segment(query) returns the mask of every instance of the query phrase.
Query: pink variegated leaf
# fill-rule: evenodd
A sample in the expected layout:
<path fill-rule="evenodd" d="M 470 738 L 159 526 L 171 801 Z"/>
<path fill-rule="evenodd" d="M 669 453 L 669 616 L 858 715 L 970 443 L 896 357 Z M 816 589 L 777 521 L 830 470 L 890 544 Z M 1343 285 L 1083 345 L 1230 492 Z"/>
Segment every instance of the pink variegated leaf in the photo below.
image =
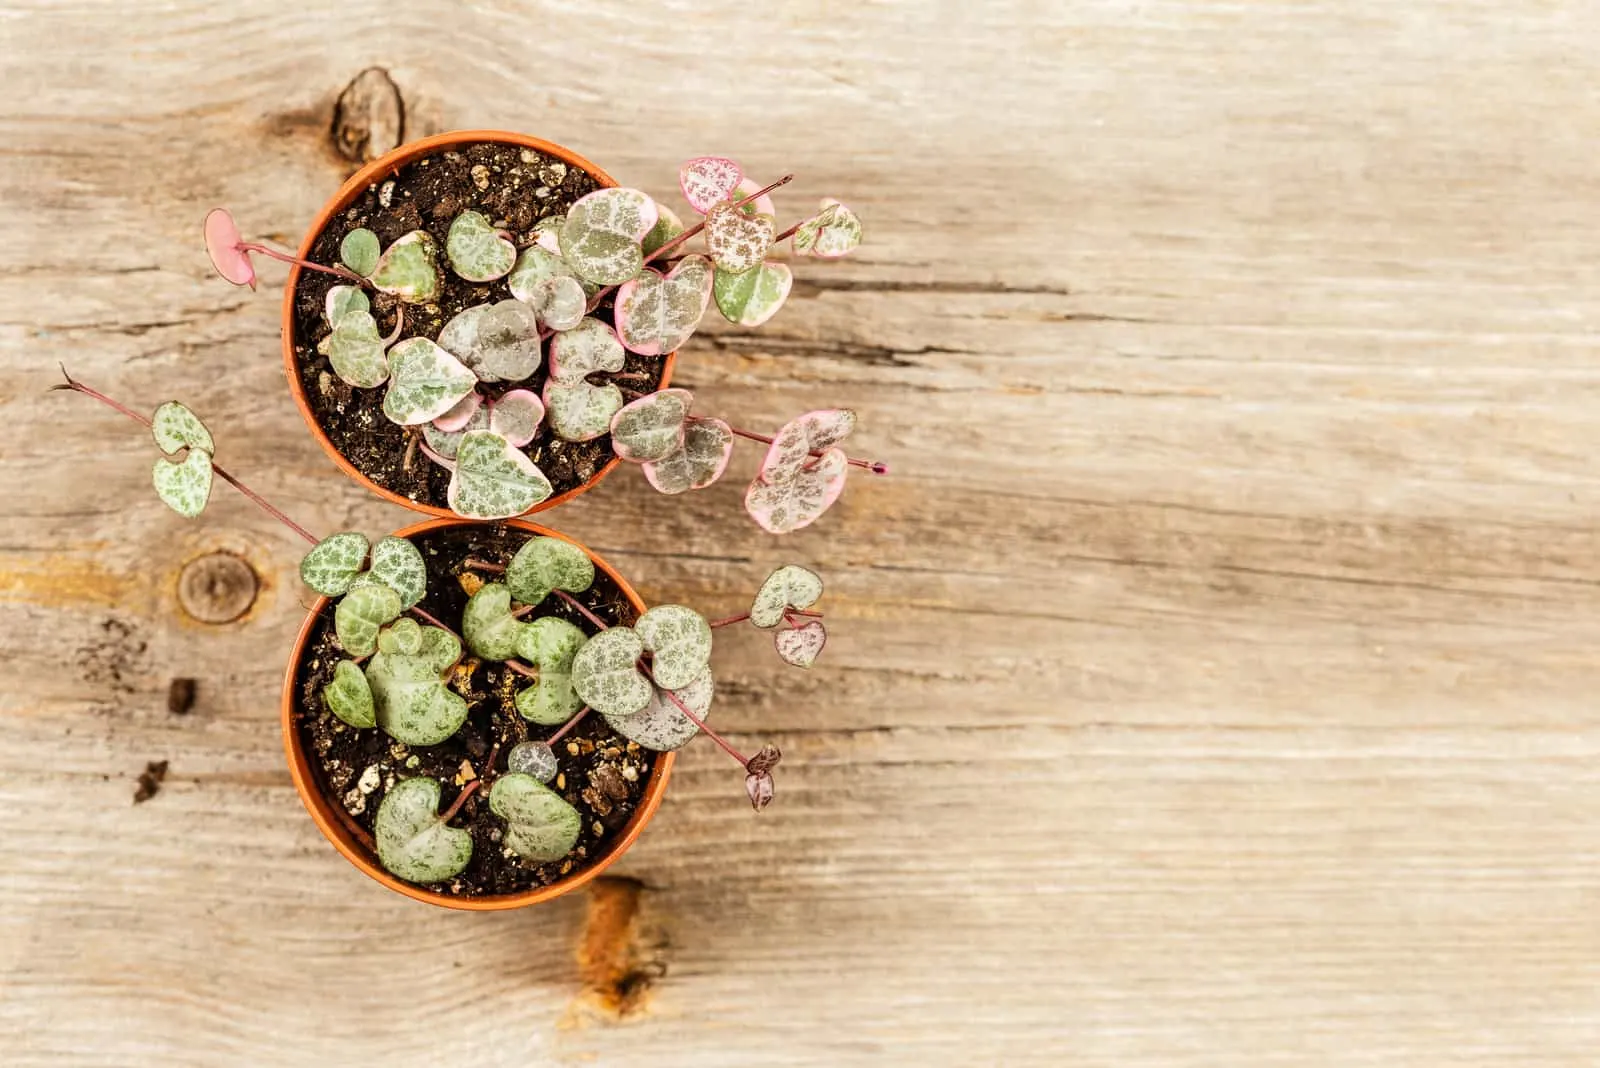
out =
<path fill-rule="evenodd" d="M 711 299 L 714 273 L 711 263 L 703 255 L 686 256 L 666 276 L 647 266 L 638 277 L 624 284 L 617 290 L 614 317 L 618 336 L 627 349 L 645 355 L 658 355 L 676 350 L 694 333 Z"/>
<path fill-rule="evenodd" d="M 475 391 L 470 393 L 449 410 L 434 420 L 432 424 L 436 429 L 448 433 L 455 433 L 463 430 L 472 420 L 483 402 L 483 396 Z"/>
<path fill-rule="evenodd" d="M 253 290 L 255 286 L 256 276 L 248 254 L 241 247 L 242 237 L 230 213 L 224 208 L 215 208 L 205 216 L 203 229 L 205 244 L 213 266 L 219 275 L 232 284 L 239 286 L 247 285 Z"/>
<path fill-rule="evenodd" d="M 686 200 L 697 213 L 704 215 L 715 205 L 725 200 L 741 184 L 742 170 L 734 161 L 720 157 L 700 157 L 687 162 L 680 168 L 680 187 Z"/>
<path fill-rule="evenodd" d="M 613 328 L 597 318 L 589 317 L 579 322 L 574 328 L 556 333 L 550 341 L 548 359 L 550 381 L 565 385 L 578 385 L 590 373 L 621 371 L 625 365 L 626 353 Z"/>
<path fill-rule="evenodd" d="M 802 626 L 778 630 L 774 635 L 775 648 L 780 658 L 792 666 L 807 668 L 814 662 L 825 646 L 827 636 L 823 622 L 813 619 Z"/>
<path fill-rule="evenodd" d="M 661 460 L 642 464 L 642 471 L 651 486 L 663 494 L 673 495 L 710 486 L 722 477 L 733 451 L 734 436 L 728 424 L 720 419 L 690 417 L 684 423 L 684 439 L 681 447 Z"/>
<path fill-rule="evenodd" d="M 545 406 L 537 394 L 525 389 L 511 390 L 490 404 L 489 430 L 506 438 L 509 443 L 519 448 L 527 445 L 534 437 L 545 415 Z"/>
<path fill-rule="evenodd" d="M 818 214 L 800 225 L 793 236 L 793 246 L 797 254 L 829 259 L 845 256 L 859 245 L 863 233 L 859 219 L 847 206 L 830 198 L 822 198 Z"/>
<path fill-rule="evenodd" d="M 723 203 L 713 207 L 706 217 L 706 248 L 718 269 L 738 273 L 761 266 L 774 238 L 774 221 L 771 215 L 748 215 L 733 207 L 731 203 Z"/>
<path fill-rule="evenodd" d="M 641 463 L 662 460 L 679 450 L 684 442 L 684 422 L 692 405 L 693 394 L 686 389 L 669 388 L 649 394 L 626 405 L 615 414 L 610 425 L 613 451 L 623 460 Z"/>
<path fill-rule="evenodd" d="M 740 210 L 747 215 L 759 215 L 776 216 L 776 211 L 771 194 L 767 193 L 745 204 Z M 740 182 L 731 195 L 731 199 L 738 200 L 760 191 L 765 186 L 754 179 L 746 178 Z"/>
<path fill-rule="evenodd" d="M 812 454 L 831 448 L 850 434 L 855 427 L 856 415 L 851 409 L 822 409 L 805 413 L 784 425 L 775 436 L 760 467 L 760 478 L 771 483 L 797 472 L 813 460 Z"/>
<path fill-rule="evenodd" d="M 791 471 L 781 473 L 770 481 L 760 476 L 749 485 L 745 497 L 745 507 L 757 524 L 770 533 L 782 534 L 805 527 L 822 515 L 842 495 L 848 471 L 848 458 L 841 449 L 829 449 L 820 457 Z"/>

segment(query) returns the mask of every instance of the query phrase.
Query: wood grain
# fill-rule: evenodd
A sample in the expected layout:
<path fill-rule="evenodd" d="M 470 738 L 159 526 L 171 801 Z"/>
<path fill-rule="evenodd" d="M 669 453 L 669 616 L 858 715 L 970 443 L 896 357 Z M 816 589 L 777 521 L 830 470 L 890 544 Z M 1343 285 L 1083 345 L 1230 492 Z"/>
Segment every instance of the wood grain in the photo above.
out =
<path fill-rule="evenodd" d="M 1600 7 L 1504 0 L 996 3 L 638 4 L 347 0 L 337 5 L 0 1 L 0 408 L 6 508 L 0 518 L 0 836 L 0 1057 L 6 1064 L 767 1065 L 1591 1065 L 1600 1039 L 1599 533 L 1600 269 L 1594 256 Z M 778 802 L 753 819 L 734 773 L 710 747 L 689 751 L 658 819 L 618 869 L 644 887 L 503 916 L 453 915 L 398 900 L 350 869 L 318 836 L 289 786 L 273 716 L 284 651 L 301 614 L 294 539 L 233 495 L 185 525 L 147 492 L 149 453 L 122 420 L 45 390 L 57 364 L 142 408 L 181 396 L 221 429 L 221 461 L 312 529 L 389 530 L 408 518 L 345 482 L 308 437 L 285 393 L 277 353 L 277 271 L 256 296 L 210 278 L 197 234 L 204 209 L 226 202 L 252 231 L 292 242 L 350 167 L 329 136 L 340 91 L 376 65 L 403 94 L 404 137 L 467 126 L 521 129 L 574 147 L 626 181 L 666 195 L 679 158 L 726 151 L 760 176 L 797 171 L 789 212 L 830 193 L 859 207 L 870 237 L 858 259 L 801 266 L 792 304 L 761 332 L 718 329 L 696 339 L 679 366 L 706 409 L 757 427 L 824 403 L 858 408 L 861 451 L 893 463 L 893 478 L 857 481 L 823 524 L 779 541 L 761 536 L 737 510 L 746 452 L 726 482 L 685 502 L 664 501 L 624 471 L 551 519 L 619 564 L 646 596 L 732 613 L 771 564 L 797 558 L 827 573 L 834 639 L 816 670 L 785 673 L 753 633 L 719 643 L 720 720 L 742 742 L 784 747 Z M 248 560 L 263 586 L 242 621 L 208 628 L 178 611 L 175 578 L 186 560 L 222 548 Z M 131 806 L 135 775 L 157 758 L 172 764 L 157 798 Z M 602 987 L 634 972 L 645 988 L 624 1020 Z M 199 680 L 193 712 L 165 710 L 170 679 Z"/>

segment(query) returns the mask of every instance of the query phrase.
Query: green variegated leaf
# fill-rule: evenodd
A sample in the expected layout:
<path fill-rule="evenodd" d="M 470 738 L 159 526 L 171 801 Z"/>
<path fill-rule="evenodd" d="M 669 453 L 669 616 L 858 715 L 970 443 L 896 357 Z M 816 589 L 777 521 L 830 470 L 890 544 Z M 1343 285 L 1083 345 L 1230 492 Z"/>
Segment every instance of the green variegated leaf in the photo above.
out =
<path fill-rule="evenodd" d="M 152 415 L 152 434 L 158 446 L 164 453 L 174 454 L 186 447 L 202 450 L 207 453 L 215 453 L 214 441 L 209 431 L 192 411 L 178 401 L 168 401 L 159 406 Z"/>
<path fill-rule="evenodd" d="M 441 820 L 438 812 L 441 795 L 441 784 L 432 778 L 420 777 L 401 781 L 388 791 L 379 807 L 374 826 L 377 853 L 382 866 L 394 875 L 415 883 L 427 884 L 449 879 L 464 870 L 470 861 L 473 849 L 472 835 L 467 830 L 450 827 Z"/>
<path fill-rule="evenodd" d="M 420 551 L 407 539 L 390 536 L 381 539 L 372 549 L 371 573 L 395 590 L 401 596 L 402 610 L 408 609 L 420 602 L 426 591 L 426 567 Z"/>
<path fill-rule="evenodd" d="M 619 387 L 611 383 L 596 387 L 582 380 L 569 386 L 552 380 L 546 382 L 543 398 L 552 432 L 565 441 L 578 442 L 592 440 L 608 432 L 612 418 L 624 406 L 624 398 Z"/>
<path fill-rule="evenodd" d="M 587 302 L 587 294 L 577 279 L 569 277 L 558 277 L 548 279 L 534 285 L 527 300 L 542 325 L 552 330 L 566 330 L 577 326 L 584 318 Z"/>
<path fill-rule="evenodd" d="M 375 388 L 389 378 L 389 366 L 386 356 L 386 341 L 380 334 L 375 320 L 368 310 L 352 309 L 343 314 L 330 333 L 319 342 L 318 351 L 327 356 L 336 375 L 349 384 L 358 388 Z"/>
<path fill-rule="evenodd" d="M 153 469 L 153 485 L 160 499 L 179 514 L 187 518 L 195 518 L 202 512 L 208 500 L 213 480 L 211 458 L 208 452 L 197 448 L 189 450 L 181 461 L 173 462 L 161 457 L 156 460 Z"/>
<path fill-rule="evenodd" d="M 862 229 L 858 218 L 848 207 L 830 198 L 824 198 L 819 205 L 819 214 L 801 224 L 793 238 L 795 253 L 812 255 L 821 258 L 836 258 L 844 256 L 858 246 L 862 235 Z"/>
<path fill-rule="evenodd" d="M 426 303 L 437 298 L 442 281 L 436 262 L 436 242 L 426 231 L 415 230 L 397 239 L 380 257 L 369 276 L 372 283 L 379 291 L 391 294 L 408 303 Z"/>
<path fill-rule="evenodd" d="M 511 603 L 512 595 L 506 585 L 496 582 L 483 584 L 470 598 L 463 614 L 462 628 L 464 640 L 471 652 L 486 660 L 503 661 L 516 656 L 518 639 L 524 624 L 512 615 Z"/>
<path fill-rule="evenodd" d="M 573 688 L 571 677 L 573 659 L 586 642 L 586 634 L 575 625 L 557 617 L 541 617 L 523 626 L 517 637 L 517 655 L 539 669 L 538 681 L 517 693 L 515 701 L 518 712 L 529 721 L 542 725 L 554 726 L 567 722 L 584 705 Z"/>
<path fill-rule="evenodd" d="M 537 371 L 541 361 L 541 344 L 538 319 L 533 309 L 519 300 L 514 299 L 467 308 L 450 320 L 439 333 L 438 344 L 468 367 L 483 381 L 522 381 Z"/>
<path fill-rule="evenodd" d="M 643 463 L 642 472 L 653 488 L 664 494 L 676 494 L 708 487 L 722 476 L 733 450 L 734 436 L 728 424 L 720 419 L 690 417 L 685 421 L 683 446 L 661 460 Z"/>
<path fill-rule="evenodd" d="M 363 289 L 352 285 L 336 285 L 329 288 L 325 301 L 325 317 L 330 327 L 336 330 L 344 317 L 352 312 L 370 312 L 370 301 Z"/>
<path fill-rule="evenodd" d="M 686 227 L 680 219 L 671 209 L 658 204 L 658 218 L 655 225 L 642 241 L 641 249 L 646 258 L 685 231 Z"/>
<path fill-rule="evenodd" d="M 577 693 L 584 702 L 607 717 L 628 715 L 644 708 L 650 702 L 652 686 L 637 667 L 644 650 L 643 641 L 632 628 L 615 626 L 592 636 L 574 658 L 572 680 Z"/>
<path fill-rule="evenodd" d="M 392 737 L 409 745 L 436 745 L 453 735 L 465 721 L 469 707 L 464 699 L 446 686 L 432 663 L 420 656 L 378 651 L 367 664 L 366 676 L 373 694 L 377 724 Z"/>
<path fill-rule="evenodd" d="M 316 592 L 331 597 L 341 597 L 350 590 L 354 581 L 364 568 L 369 549 L 368 538 L 359 532 L 340 532 L 323 539 L 302 557 L 299 570 L 303 581 Z"/>
<path fill-rule="evenodd" d="M 750 623 L 761 628 L 771 628 L 781 622 L 787 609 L 807 610 L 822 596 L 823 582 L 817 573 L 805 567 L 790 564 L 776 569 L 765 580 L 755 596 L 750 612 Z"/>
<path fill-rule="evenodd" d="M 380 258 L 380 243 L 376 234 L 367 228 L 358 228 L 349 232 L 341 242 L 340 251 L 340 258 L 346 267 L 365 277 L 371 275 L 377 266 Z"/>
<path fill-rule="evenodd" d="M 362 585 L 354 587 L 340 599 L 335 609 L 335 630 L 340 646 L 352 657 L 366 656 L 376 651 L 379 629 L 400 615 L 401 610 L 400 595 L 385 585 Z"/>
<path fill-rule="evenodd" d="M 497 519 L 520 515 L 551 495 L 553 488 L 538 466 L 522 451 L 514 447 L 503 437 L 490 431 L 474 431 L 465 433 L 457 448 L 456 465 L 447 490 L 448 504 L 457 514 L 469 519 Z"/>
<path fill-rule="evenodd" d="M 657 684 L 668 688 L 684 687 L 700 674 L 709 662 L 713 641 L 713 631 L 704 617 L 692 609 L 682 605 L 669 604 L 652 607 L 635 622 L 634 629 L 647 650 L 652 654 L 652 674 Z"/>
<path fill-rule="evenodd" d="M 659 217 L 656 205 L 645 193 L 628 188 L 606 188 L 591 193 L 572 204 L 560 234 L 560 247 L 563 258 L 581 278 L 603 285 L 613 285 L 627 281 L 638 273 L 643 261 L 640 243 L 650 232 Z"/>
<path fill-rule="evenodd" d="M 684 424 L 693 402 L 693 395 L 689 390 L 670 388 L 648 394 L 625 405 L 613 418 L 610 427 L 613 449 L 624 460 L 641 463 L 662 460 L 679 450 L 684 442 Z"/>
<path fill-rule="evenodd" d="M 402 616 L 380 632 L 377 640 L 379 652 L 411 656 L 415 656 L 421 653 L 423 639 L 421 623 L 410 617 Z"/>
<path fill-rule="evenodd" d="M 511 271 L 517 258 L 516 246 L 501 234 L 483 214 L 471 210 L 463 212 L 452 221 L 446 240 L 446 253 L 454 272 L 465 280 L 475 282 L 488 282 L 501 277 Z"/>
<path fill-rule="evenodd" d="M 792 288 L 793 278 L 790 268 L 785 264 L 768 261 L 751 270 L 735 274 L 720 270 L 716 271 L 712 290 L 718 309 L 728 321 L 747 327 L 760 326 L 770 319 L 786 300 Z"/>
<path fill-rule="evenodd" d="M 438 627 L 429 626 L 422 629 L 421 638 L 421 645 L 417 655 L 441 676 L 461 659 L 462 650 L 460 641 L 451 632 Z"/>
<path fill-rule="evenodd" d="M 732 206 L 731 201 L 714 205 L 706 217 L 706 246 L 712 260 L 719 269 L 735 273 L 753 269 L 762 263 L 771 245 L 774 234 L 773 218 L 765 215 L 748 215 Z"/>
<path fill-rule="evenodd" d="M 603 714 L 607 723 L 622 736 L 646 748 L 657 751 L 668 751 L 680 748 L 691 740 L 700 729 L 685 715 L 661 687 L 652 685 L 650 698 L 642 709 L 623 715 Z M 714 678 L 708 667 L 686 685 L 672 690 L 673 695 L 702 720 L 706 719 L 714 697 Z"/>
<path fill-rule="evenodd" d="M 389 384 L 383 403 L 384 414 L 393 422 L 402 425 L 415 425 L 427 423 L 448 411 L 476 387 L 477 377 L 452 354 L 426 338 L 412 337 L 399 342 L 388 354 Z"/>
<path fill-rule="evenodd" d="M 508 287 L 513 296 L 520 300 L 531 301 L 534 288 L 541 283 L 560 277 L 569 277 L 579 282 L 586 296 L 591 296 L 602 287 L 583 279 L 560 257 L 558 235 L 564 221 L 557 219 L 546 219 L 536 226 L 536 244 L 523 249 L 507 281 Z"/>
<path fill-rule="evenodd" d="M 541 863 L 559 860 L 566 856 L 577 843 L 582 827 L 582 818 L 575 808 L 531 775 L 513 772 L 499 777 L 491 788 L 489 800 L 491 811 L 506 821 L 504 843 L 526 861 Z"/>
<path fill-rule="evenodd" d="M 583 381 L 585 376 L 597 372 L 613 372 L 622 370 L 626 361 L 626 352 L 611 326 L 591 316 L 583 320 L 574 328 L 556 333 L 551 340 L 550 348 L 549 375 L 551 381 L 566 385 L 573 385 Z"/>
<path fill-rule="evenodd" d="M 470 418 L 467 424 L 462 431 L 450 432 L 440 430 L 435 423 L 424 424 L 422 428 L 425 440 L 433 450 L 448 459 L 454 459 L 461 440 L 466 432 L 490 429 L 490 409 L 485 405 L 480 405 Z"/>
<path fill-rule="evenodd" d="M 699 254 L 683 258 L 666 276 L 647 266 L 638 277 L 620 286 L 615 297 L 615 318 L 618 337 L 627 349 L 646 355 L 657 355 L 677 350 L 694 333 L 711 299 L 713 280 L 713 269 L 709 260 Z"/>
<path fill-rule="evenodd" d="M 345 660 L 336 665 L 333 679 L 322 691 L 327 708 L 339 719 L 352 727 L 369 728 L 376 724 L 373 696 L 364 674 L 357 664 L 349 660 Z"/>
<path fill-rule="evenodd" d="M 554 588 L 576 594 L 588 590 L 594 581 L 595 571 L 593 561 L 583 549 L 562 539 L 536 535 L 522 545 L 506 569 L 505 584 L 517 601 L 530 605 L 539 605 Z"/>

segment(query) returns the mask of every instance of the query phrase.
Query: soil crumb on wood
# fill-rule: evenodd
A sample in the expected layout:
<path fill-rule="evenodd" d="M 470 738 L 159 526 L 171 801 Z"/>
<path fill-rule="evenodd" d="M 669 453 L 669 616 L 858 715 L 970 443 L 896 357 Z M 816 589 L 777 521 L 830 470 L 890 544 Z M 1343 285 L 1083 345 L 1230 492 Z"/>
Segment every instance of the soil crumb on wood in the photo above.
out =
<path fill-rule="evenodd" d="M 376 728 L 353 729 L 327 711 L 321 692 L 344 655 L 336 643 L 330 610 L 318 621 L 298 670 L 295 717 L 300 743 L 308 754 L 320 789 L 360 841 L 371 843 L 377 810 L 388 789 L 405 778 L 426 775 L 443 783 L 442 808 L 451 804 L 462 788 L 475 779 L 483 780 L 451 825 L 469 829 L 475 841 L 471 863 L 458 877 L 427 889 L 459 896 L 511 894 L 548 885 L 591 864 L 635 814 L 658 756 L 615 734 L 600 715 L 591 713 L 555 746 L 561 772 L 549 785 L 580 812 L 583 830 L 573 851 L 562 861 L 528 865 L 501 844 L 504 822 L 489 810 L 488 787 L 506 770 L 509 750 L 523 740 L 549 738 L 558 728 L 530 724 L 514 708 L 515 694 L 529 682 L 498 663 L 480 661 L 467 652 L 448 684 L 470 702 L 469 718 L 456 734 L 437 746 L 407 746 Z M 468 596 L 461 581 L 467 558 L 505 565 L 529 535 L 501 524 L 481 524 L 413 536 L 428 568 L 428 591 L 420 607 L 457 630 Z M 608 624 L 631 624 L 635 609 L 611 579 L 598 570 L 593 588 L 578 598 Z M 550 597 L 528 619 L 555 614 L 592 634 L 597 628 L 565 603 Z"/>
<path fill-rule="evenodd" d="M 361 226 L 376 232 L 384 248 L 403 235 L 417 229 L 427 230 L 437 242 L 443 287 L 436 303 L 403 306 L 406 323 L 402 336 L 436 339 L 443 326 L 465 308 L 511 297 L 504 278 L 486 284 L 462 280 L 450 268 L 443 251 L 450 223 L 464 210 L 477 210 L 516 237 L 519 247 L 531 243 L 533 226 L 543 218 L 564 216 L 573 202 L 600 187 L 588 173 L 543 153 L 513 145 L 480 143 L 418 160 L 368 188 L 348 209 L 336 215 L 314 244 L 310 260 L 335 265 L 344 235 Z M 385 387 L 355 389 L 338 378 L 315 346 L 329 331 L 324 315 L 326 292 L 340 280 L 324 273 L 302 271 L 296 288 L 294 342 L 301 384 L 316 421 L 340 453 L 375 484 L 420 503 L 445 509 L 449 472 L 409 446 L 415 431 L 391 423 L 381 411 Z M 550 480 L 555 496 L 590 482 L 613 457 L 608 436 L 581 444 L 561 441 L 544 424 L 524 450 Z M 628 353 L 623 373 L 639 376 L 626 384 L 634 392 L 647 392 L 658 387 L 665 358 Z M 538 371 L 522 382 L 482 384 L 479 390 L 492 399 L 516 388 L 542 392 L 547 366 Z M 400 302 L 385 294 L 369 293 L 375 318 L 385 335 L 392 329 Z M 593 313 L 609 323 L 612 315 L 609 297 Z"/>
<path fill-rule="evenodd" d="M 163 760 L 156 762 L 147 762 L 145 770 L 138 778 L 138 784 L 133 797 L 133 803 L 138 804 L 153 798 L 159 791 L 169 766 L 169 761 Z"/>

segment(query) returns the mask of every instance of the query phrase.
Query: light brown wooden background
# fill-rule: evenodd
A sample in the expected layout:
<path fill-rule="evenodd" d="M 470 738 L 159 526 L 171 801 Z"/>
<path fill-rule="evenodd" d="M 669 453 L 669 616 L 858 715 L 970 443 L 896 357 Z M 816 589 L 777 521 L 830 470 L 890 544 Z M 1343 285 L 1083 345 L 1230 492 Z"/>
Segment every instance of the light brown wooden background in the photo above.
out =
<path fill-rule="evenodd" d="M 1590 1065 L 1600 1056 L 1600 534 L 1600 371 L 1593 327 L 1600 318 L 1600 6 L 1539 0 L 1242 2 L 583 3 L 0 2 L 0 487 L 0 835 L 0 1060 L 8 1064 L 769 1065 Z M 681 364 L 704 409 L 759 427 L 822 404 L 860 410 L 859 450 L 895 464 L 893 479 L 857 482 L 825 522 L 781 541 L 762 536 L 738 511 L 751 452 L 714 491 L 671 502 L 625 471 L 550 519 L 621 565 L 647 595 L 732 613 L 772 564 L 795 558 L 826 572 L 833 641 L 813 673 L 786 672 L 752 632 L 721 642 L 719 720 L 741 743 L 783 746 L 778 802 L 758 819 L 744 805 L 738 771 L 707 745 L 689 752 L 658 819 L 617 870 L 646 884 L 634 922 L 593 945 L 657 977 L 620 1021 L 584 989 L 585 896 L 513 915 L 460 916 L 401 901 L 355 873 L 317 834 L 288 784 L 275 720 L 282 657 L 300 617 L 296 541 L 223 487 L 203 522 L 177 520 L 148 491 L 152 449 L 133 426 L 76 398 L 44 395 L 57 362 L 142 409 L 181 396 L 218 430 L 221 460 L 313 529 L 390 530 L 408 518 L 346 483 L 308 437 L 283 388 L 277 329 L 280 268 L 254 297 L 210 276 L 197 235 L 205 209 L 227 203 L 253 232 L 292 242 L 351 167 L 329 148 L 334 98 L 368 65 L 385 67 L 405 97 L 407 137 L 468 125 L 526 130 L 575 147 L 626 181 L 667 196 L 681 157 L 726 152 L 760 176 L 797 171 L 789 213 L 831 193 L 859 207 L 870 237 L 855 260 L 802 266 L 792 304 L 763 331 L 703 334 Z M 217 628 L 185 622 L 173 595 L 178 567 L 218 546 L 245 554 L 266 584 L 247 621 Z M 134 808 L 132 779 L 148 759 L 172 761 L 165 790 Z M 166 685 L 180 674 L 200 679 L 195 712 L 168 715 Z"/>

